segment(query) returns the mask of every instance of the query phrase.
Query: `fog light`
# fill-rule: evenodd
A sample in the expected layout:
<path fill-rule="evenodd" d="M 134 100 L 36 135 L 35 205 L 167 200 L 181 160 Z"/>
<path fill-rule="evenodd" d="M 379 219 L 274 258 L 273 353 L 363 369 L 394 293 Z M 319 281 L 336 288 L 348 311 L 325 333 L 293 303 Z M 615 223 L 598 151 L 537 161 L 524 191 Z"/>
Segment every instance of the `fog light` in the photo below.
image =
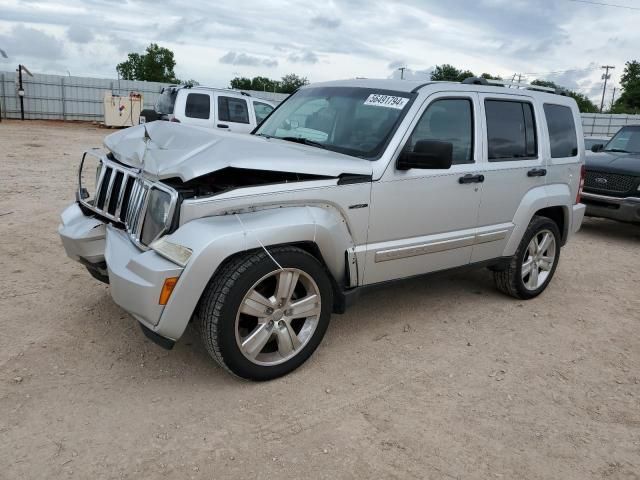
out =
<path fill-rule="evenodd" d="M 177 283 L 179 277 L 170 277 L 165 280 L 162 288 L 159 300 L 159 305 L 166 305 Z"/>

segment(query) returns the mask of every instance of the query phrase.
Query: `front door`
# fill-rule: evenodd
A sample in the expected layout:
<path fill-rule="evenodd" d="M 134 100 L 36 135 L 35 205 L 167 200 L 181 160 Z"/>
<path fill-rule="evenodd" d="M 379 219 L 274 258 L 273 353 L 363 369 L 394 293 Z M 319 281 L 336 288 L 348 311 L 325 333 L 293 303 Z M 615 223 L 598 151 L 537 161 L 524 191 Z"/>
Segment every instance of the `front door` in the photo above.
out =
<path fill-rule="evenodd" d="M 365 264 L 364 283 L 369 284 L 469 264 L 474 241 L 482 184 L 480 160 L 482 152 L 477 116 L 479 108 L 477 93 L 443 92 L 431 96 L 425 101 L 402 143 L 404 149 L 412 149 L 419 140 L 433 140 L 453 143 L 453 165 L 448 169 L 420 169 L 398 170 L 394 160 L 380 179 L 372 185 L 370 222 Z"/>

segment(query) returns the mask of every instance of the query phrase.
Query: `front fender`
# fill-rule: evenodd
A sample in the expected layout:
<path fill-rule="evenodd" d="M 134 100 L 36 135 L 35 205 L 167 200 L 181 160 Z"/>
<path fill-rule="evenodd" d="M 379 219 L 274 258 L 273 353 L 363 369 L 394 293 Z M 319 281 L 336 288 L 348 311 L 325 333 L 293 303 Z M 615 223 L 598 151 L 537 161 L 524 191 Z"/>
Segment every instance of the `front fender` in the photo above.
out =
<path fill-rule="evenodd" d="M 296 206 L 268 209 L 254 212 L 202 218 L 187 223 L 165 239 L 187 247 L 193 252 L 165 308 L 155 331 L 165 337 L 176 340 L 181 336 L 189 321 L 206 286 L 220 265 L 232 255 L 261 247 L 302 242 L 312 242 L 318 247 L 327 267 L 337 282 L 341 284 L 345 276 L 345 251 L 354 246 L 344 218 L 335 208 L 328 206 Z"/>
<path fill-rule="evenodd" d="M 571 225 L 570 212 L 568 206 L 573 204 L 573 199 L 568 184 L 552 184 L 534 188 L 528 191 L 523 198 L 518 208 L 514 217 L 514 228 L 504 250 L 503 256 L 510 256 L 514 255 L 523 236 L 531 220 L 536 212 L 545 208 L 557 206 L 562 206 L 565 218 L 564 225 Z"/>

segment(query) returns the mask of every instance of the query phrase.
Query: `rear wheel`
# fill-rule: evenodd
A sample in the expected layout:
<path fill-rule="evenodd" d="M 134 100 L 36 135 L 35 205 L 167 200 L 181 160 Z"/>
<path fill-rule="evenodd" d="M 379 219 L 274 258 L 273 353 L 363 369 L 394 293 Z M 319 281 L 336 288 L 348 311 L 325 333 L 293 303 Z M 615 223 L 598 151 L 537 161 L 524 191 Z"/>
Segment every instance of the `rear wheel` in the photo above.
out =
<path fill-rule="evenodd" d="M 526 231 L 516 252 L 506 269 L 494 272 L 494 278 L 497 288 L 507 294 L 520 299 L 529 299 L 535 297 L 544 291 L 554 275 L 560 256 L 560 233 L 556 223 L 546 217 L 534 216 Z"/>
<path fill-rule="evenodd" d="M 201 333 L 206 347 L 211 356 L 230 372 L 247 379 L 266 380 L 285 375 L 299 366 L 310 356 L 319 344 L 328 326 L 332 303 L 332 288 L 327 274 L 322 264 L 309 253 L 294 247 L 279 247 L 270 250 L 272 258 L 263 250 L 242 255 L 230 261 L 212 280 L 204 293 L 198 309 Z"/>

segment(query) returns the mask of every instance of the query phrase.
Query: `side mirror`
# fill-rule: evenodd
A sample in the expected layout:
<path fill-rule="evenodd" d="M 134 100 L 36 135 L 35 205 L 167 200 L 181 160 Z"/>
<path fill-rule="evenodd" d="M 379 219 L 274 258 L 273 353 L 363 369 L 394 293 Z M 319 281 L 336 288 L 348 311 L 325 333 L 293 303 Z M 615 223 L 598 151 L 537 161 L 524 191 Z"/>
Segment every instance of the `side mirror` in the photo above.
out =
<path fill-rule="evenodd" d="M 448 169 L 451 167 L 453 158 L 453 143 L 447 142 L 428 140 L 421 140 L 415 143 L 413 151 L 404 150 L 401 154 L 397 162 L 397 168 L 400 170 L 406 170 L 414 168 L 421 169 Z"/>
<path fill-rule="evenodd" d="M 596 144 L 591 147 L 591 151 L 596 153 L 601 151 L 604 149 L 604 145 L 602 144 Z"/>

